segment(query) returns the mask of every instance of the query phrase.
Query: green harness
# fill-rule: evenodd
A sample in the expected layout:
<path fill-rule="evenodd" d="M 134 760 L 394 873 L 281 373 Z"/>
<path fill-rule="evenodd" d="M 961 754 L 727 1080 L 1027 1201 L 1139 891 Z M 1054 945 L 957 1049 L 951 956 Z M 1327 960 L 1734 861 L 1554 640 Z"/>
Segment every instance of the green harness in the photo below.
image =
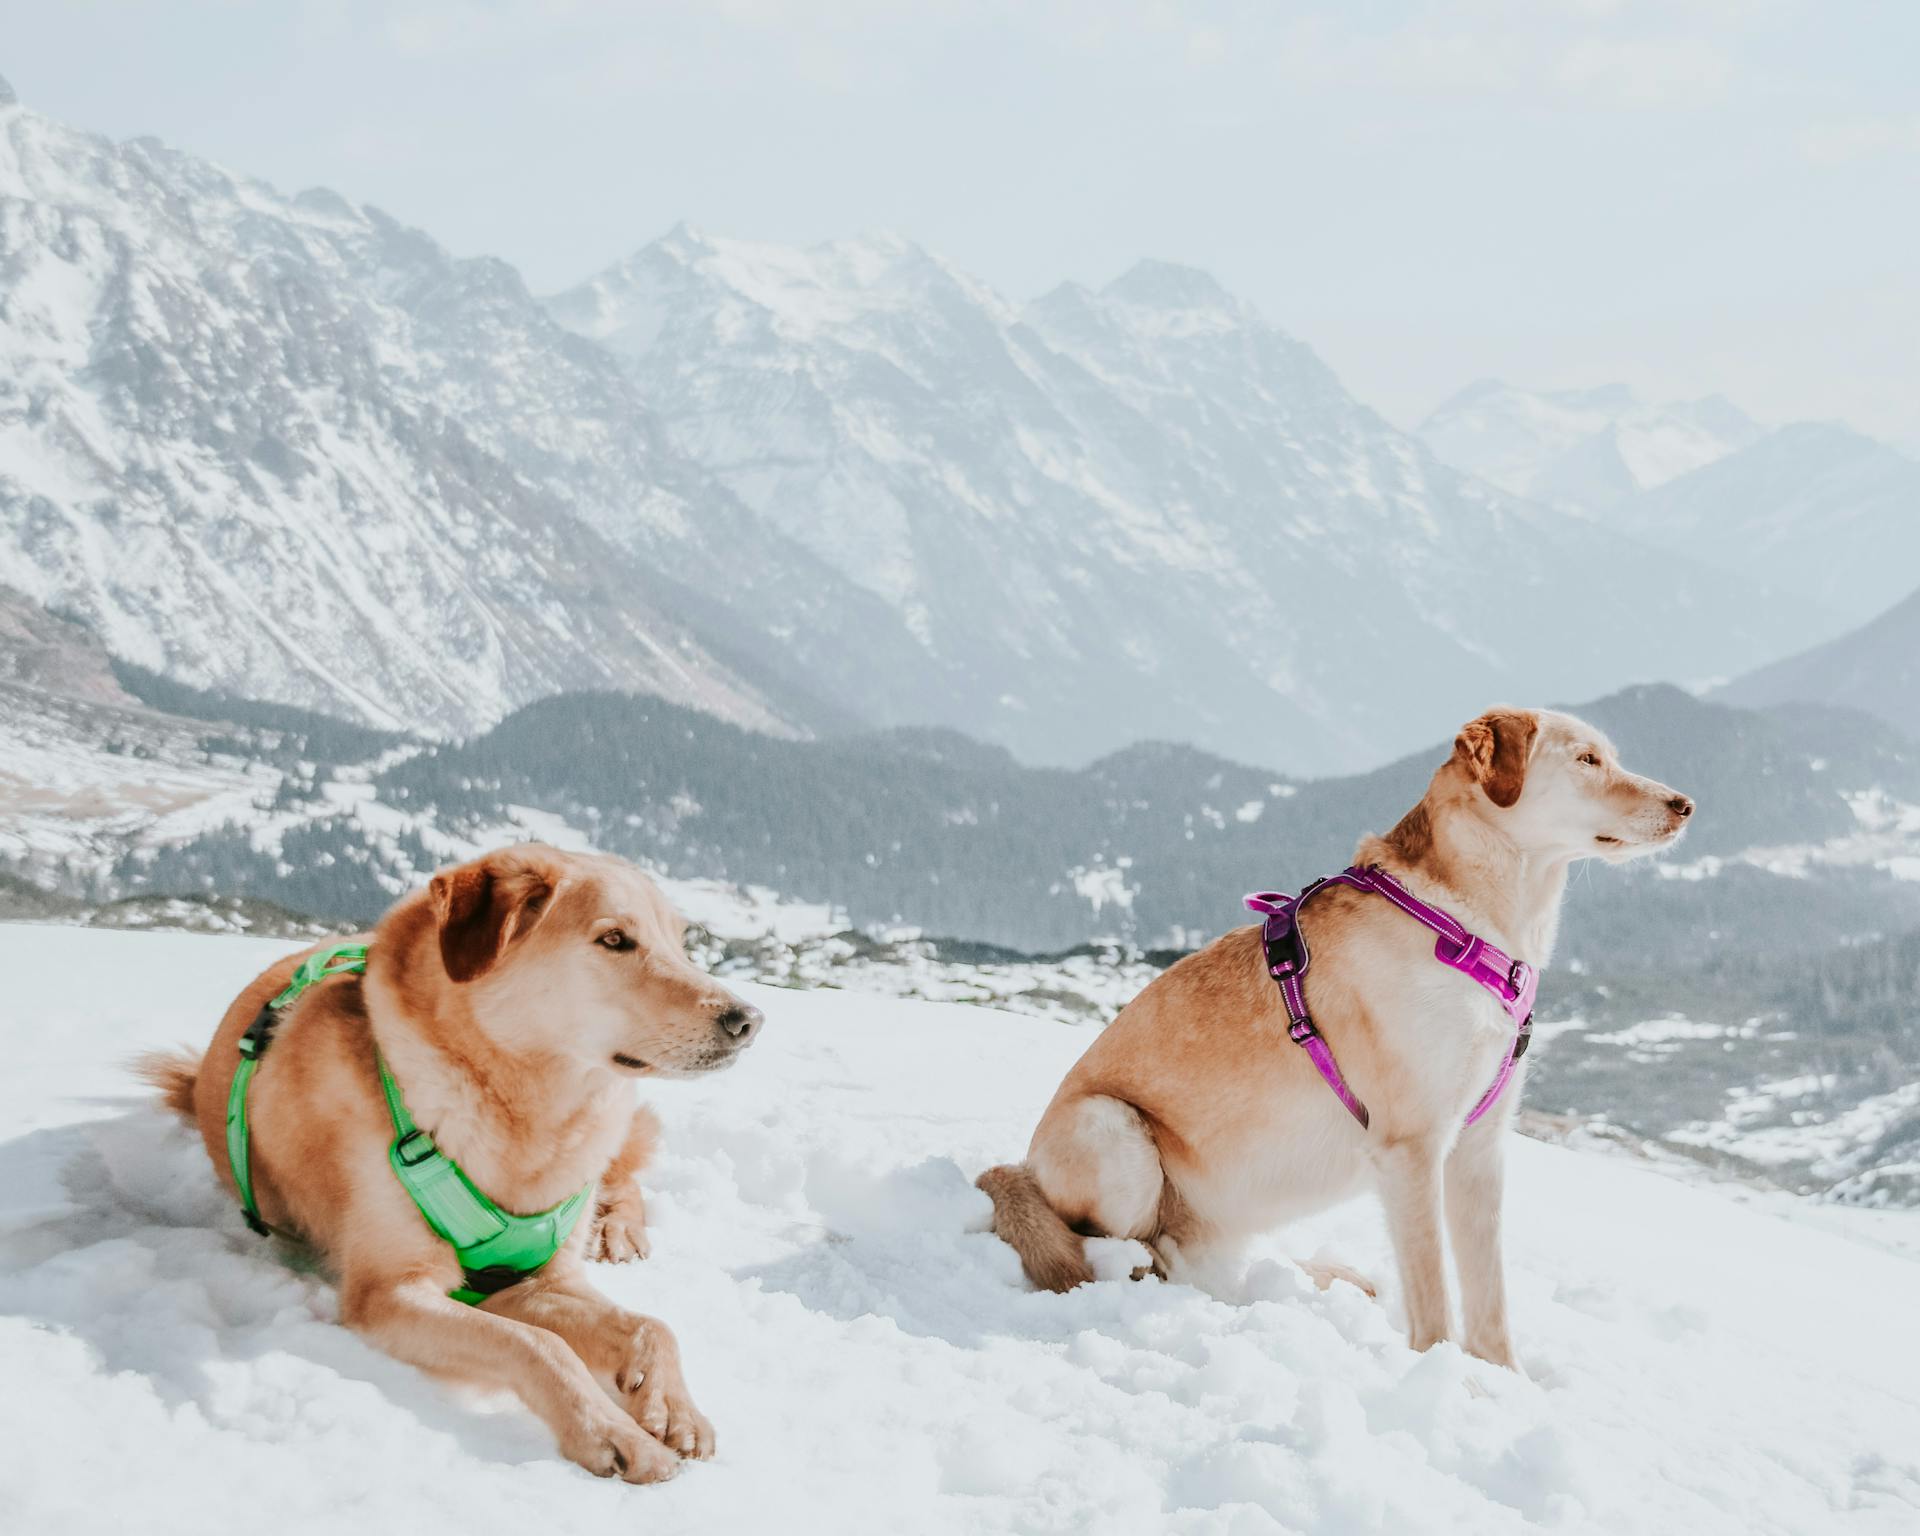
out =
<path fill-rule="evenodd" d="M 465 1284 L 448 1292 L 452 1298 L 472 1306 L 544 1267 L 565 1243 L 593 1192 L 593 1183 L 546 1212 L 525 1216 L 507 1213 L 474 1185 L 459 1165 L 438 1149 L 431 1136 L 417 1126 L 385 1061 L 376 1054 L 382 1088 L 395 1134 L 388 1153 L 392 1170 L 434 1232 L 455 1249 L 463 1268 Z M 263 1236 L 271 1232 L 257 1210 L 251 1175 L 246 1093 L 283 1011 L 312 986 L 330 976 L 365 972 L 366 945 L 335 945 L 310 955 L 297 967 L 287 987 L 268 1002 L 238 1042 L 241 1058 L 230 1087 L 226 1124 L 228 1157 L 248 1225 Z"/>

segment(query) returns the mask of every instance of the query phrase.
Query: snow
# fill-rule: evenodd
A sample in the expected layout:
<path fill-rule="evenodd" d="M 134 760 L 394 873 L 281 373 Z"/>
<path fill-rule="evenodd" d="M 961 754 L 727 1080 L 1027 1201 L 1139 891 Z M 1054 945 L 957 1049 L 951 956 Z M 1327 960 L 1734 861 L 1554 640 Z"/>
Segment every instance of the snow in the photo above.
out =
<path fill-rule="evenodd" d="M 1916 1259 L 1854 1238 L 1836 1210 L 1791 1220 L 1606 1159 L 1516 1140 L 1509 1214 L 1515 1318 L 1531 1381 L 1475 1363 L 1448 1345 L 1416 1357 L 1400 1341 L 1385 1239 L 1370 1204 L 1358 1203 L 1293 1232 L 1292 1252 L 1339 1254 L 1384 1282 L 1381 1305 L 1344 1286 L 1320 1295 L 1269 1244 L 1226 1300 L 1155 1282 L 1106 1281 L 1061 1298 L 1026 1291 L 969 1181 L 982 1165 L 1014 1155 L 1086 1031 L 949 1006 L 745 987 L 771 1022 L 740 1069 L 713 1080 L 648 1088 L 668 1128 L 663 1160 L 646 1177 L 656 1241 L 645 1265 L 595 1271 L 608 1294 L 671 1321 L 698 1397 L 720 1427 L 720 1457 L 652 1490 L 598 1482 L 555 1457 L 540 1426 L 513 1402 L 480 1401 L 433 1383 L 339 1329 L 329 1286 L 243 1229 L 192 1135 L 143 1103 L 119 1065 L 130 1049 L 203 1037 L 233 990 L 283 945 L 261 940 L 0 926 L 6 992 L 0 1145 L 0 1491 L 14 1529 L 188 1531 L 266 1520 L 276 1531 L 573 1529 L 611 1516 L 656 1531 L 1524 1532 L 1911 1532 L 1920 1516 L 1920 1399 L 1908 1328 Z"/>
<path fill-rule="evenodd" d="M 1725 1119 L 1681 1128 L 1672 1134 L 1672 1141 L 1736 1151 L 1743 1158 L 1765 1166 L 1782 1167 L 1804 1164 L 1816 1178 L 1836 1182 L 1857 1171 L 1862 1151 L 1881 1145 L 1920 1109 L 1920 1083 L 1909 1083 L 1888 1093 L 1873 1095 L 1835 1113 L 1827 1099 L 1832 1083 L 1819 1075 L 1805 1076 L 1739 1088 L 1731 1093 Z M 1784 1124 L 1771 1123 L 1783 1106 L 1792 1108 Z"/>
<path fill-rule="evenodd" d="M 1135 888 L 1127 882 L 1127 872 L 1132 860 L 1123 857 L 1113 864 L 1074 868 L 1068 871 L 1068 877 L 1075 891 L 1090 904 L 1096 916 L 1110 907 L 1123 911 L 1131 909 Z"/>

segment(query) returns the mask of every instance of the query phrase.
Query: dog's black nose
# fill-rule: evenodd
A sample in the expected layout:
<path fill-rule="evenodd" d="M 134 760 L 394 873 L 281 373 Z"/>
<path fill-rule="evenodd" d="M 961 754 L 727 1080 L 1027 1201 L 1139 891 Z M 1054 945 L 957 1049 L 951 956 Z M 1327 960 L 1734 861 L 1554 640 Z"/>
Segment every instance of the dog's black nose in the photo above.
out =
<path fill-rule="evenodd" d="M 1670 799 L 1668 803 L 1671 810 L 1678 816 L 1683 819 L 1690 817 L 1694 809 L 1694 804 L 1689 797 L 1677 794 Z"/>
<path fill-rule="evenodd" d="M 716 1021 L 717 1026 L 730 1042 L 738 1048 L 747 1045 L 762 1023 L 765 1016 L 759 1008 L 737 1002 L 720 1014 Z"/>

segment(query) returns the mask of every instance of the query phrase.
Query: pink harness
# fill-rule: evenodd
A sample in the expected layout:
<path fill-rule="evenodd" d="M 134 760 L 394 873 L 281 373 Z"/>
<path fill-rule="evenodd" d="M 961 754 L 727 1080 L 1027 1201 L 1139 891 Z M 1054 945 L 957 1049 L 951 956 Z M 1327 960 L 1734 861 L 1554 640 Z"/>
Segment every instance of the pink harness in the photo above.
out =
<path fill-rule="evenodd" d="M 1329 1045 L 1313 1023 L 1304 1001 L 1303 980 L 1310 962 L 1310 953 L 1297 921 L 1299 911 L 1318 892 L 1336 883 L 1381 895 L 1437 934 L 1435 957 L 1490 991 L 1517 1025 L 1513 1043 L 1492 1084 L 1464 1122 L 1471 1127 L 1498 1101 L 1529 1045 L 1538 980 L 1538 971 L 1470 933 L 1453 916 L 1420 900 L 1378 866 L 1354 867 L 1336 876 L 1315 878 L 1295 897 L 1269 891 L 1248 895 L 1244 905 L 1265 916 L 1263 938 L 1268 969 L 1278 984 L 1290 1019 L 1289 1038 L 1304 1048 L 1327 1084 L 1364 1129 L 1369 1123 L 1369 1111 L 1346 1082 Z"/>

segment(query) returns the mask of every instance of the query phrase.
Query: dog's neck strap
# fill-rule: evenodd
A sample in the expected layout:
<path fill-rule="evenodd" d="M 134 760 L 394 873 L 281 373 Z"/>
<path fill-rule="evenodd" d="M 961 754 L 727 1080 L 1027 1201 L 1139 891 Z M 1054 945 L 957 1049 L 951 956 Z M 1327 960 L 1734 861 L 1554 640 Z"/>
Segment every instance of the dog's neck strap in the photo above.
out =
<path fill-rule="evenodd" d="M 1304 998 L 1304 978 L 1312 957 L 1297 921 L 1299 912 L 1312 897 L 1335 883 L 1383 896 L 1436 934 L 1435 957 L 1492 993 L 1516 1025 L 1514 1040 L 1493 1082 L 1465 1119 L 1469 1127 L 1482 1118 L 1501 1097 L 1530 1041 L 1539 972 L 1474 935 L 1448 913 L 1421 900 L 1379 866 L 1353 866 L 1335 876 L 1314 879 L 1296 897 L 1268 891 L 1246 896 L 1245 906 L 1264 916 L 1263 942 L 1267 968 L 1278 985 L 1289 1017 L 1289 1037 L 1306 1051 L 1324 1080 L 1363 1129 L 1370 1124 L 1368 1109 L 1346 1081 L 1327 1041 L 1313 1022 Z"/>
<path fill-rule="evenodd" d="M 524 1217 L 506 1211 L 476 1187 L 457 1163 L 440 1151 L 430 1134 L 418 1127 L 385 1060 L 376 1052 L 381 1085 L 395 1135 L 388 1154 L 394 1173 L 432 1230 L 457 1251 L 466 1282 L 448 1294 L 471 1305 L 535 1272 L 551 1260 L 570 1235 L 593 1192 L 593 1183 L 547 1211 Z M 251 1174 L 246 1094 L 283 1012 L 314 985 L 331 976 L 365 973 L 367 945 L 341 944 L 318 950 L 300 963 L 286 988 L 265 1005 L 238 1043 L 241 1059 L 230 1088 L 226 1123 L 229 1161 L 248 1225 L 264 1236 L 271 1232 L 258 1211 Z"/>

